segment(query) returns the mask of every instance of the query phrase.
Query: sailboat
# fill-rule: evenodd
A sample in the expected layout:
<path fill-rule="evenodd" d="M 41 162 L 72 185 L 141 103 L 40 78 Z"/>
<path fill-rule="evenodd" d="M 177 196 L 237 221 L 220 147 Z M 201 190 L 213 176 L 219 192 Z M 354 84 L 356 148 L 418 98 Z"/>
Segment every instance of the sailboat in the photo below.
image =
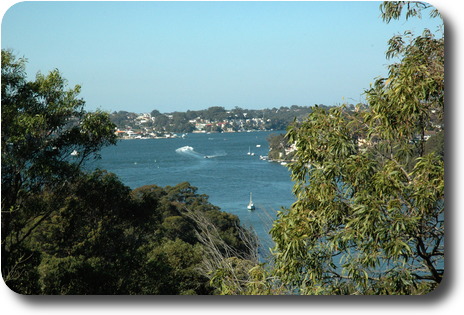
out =
<path fill-rule="evenodd" d="M 247 154 L 248 155 L 254 156 L 256 154 L 252 152 L 251 153 L 251 148 L 249 145 L 249 150 Z"/>
<path fill-rule="evenodd" d="M 252 200 L 252 194 L 250 191 L 250 201 L 247 207 L 248 210 L 254 210 L 255 208 L 255 207 Z"/>

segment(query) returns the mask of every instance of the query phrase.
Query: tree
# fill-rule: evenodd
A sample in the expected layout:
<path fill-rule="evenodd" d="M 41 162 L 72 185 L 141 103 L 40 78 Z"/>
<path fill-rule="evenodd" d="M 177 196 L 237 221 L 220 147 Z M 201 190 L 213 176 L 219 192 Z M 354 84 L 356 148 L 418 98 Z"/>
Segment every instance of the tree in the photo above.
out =
<path fill-rule="evenodd" d="M 127 127 L 125 126 L 130 126 L 134 124 L 134 120 L 135 120 L 137 116 L 135 113 L 131 113 L 126 111 L 120 111 L 116 112 L 115 110 L 110 116 L 112 122 L 117 126 L 122 129 L 126 129 Z"/>
<path fill-rule="evenodd" d="M 27 81 L 25 69 L 26 60 L 22 58 L 17 59 L 11 51 L 2 50 L 1 75 L 2 106 L 1 111 L 2 185 L 2 273 L 6 283 L 14 288 L 29 283 L 24 276 L 29 271 L 22 269 L 37 258 L 34 253 L 24 247 L 24 243 L 29 239 L 33 231 L 47 219 L 52 211 L 46 203 L 60 203 L 68 186 L 80 173 L 80 168 L 87 160 L 97 157 L 101 147 L 115 143 L 114 126 L 109 120 L 108 114 L 102 112 L 88 113 L 83 110 L 84 101 L 78 97 L 80 90 L 79 86 L 66 90 L 66 81 L 56 69 L 47 75 L 37 74 L 35 81 Z M 26 294 L 29 289 L 23 288 Z"/>
<path fill-rule="evenodd" d="M 199 241 L 203 246 L 203 259 L 200 269 L 205 277 L 209 278 L 211 284 L 215 289 L 215 294 L 227 295 L 248 294 L 259 294 L 263 291 L 256 292 L 254 283 L 259 281 L 251 281 L 257 277 L 253 272 L 249 273 L 249 269 L 257 269 L 261 267 L 258 263 L 258 240 L 255 234 L 241 227 L 238 222 L 234 222 L 232 214 L 224 217 L 211 216 L 205 215 L 209 213 L 195 212 L 187 209 L 186 215 L 194 221 L 197 227 L 196 234 Z M 265 286 L 259 286 L 259 290 L 264 290 Z M 224 225 L 230 227 L 225 230 Z"/>
<path fill-rule="evenodd" d="M 226 118 L 227 116 L 226 112 L 224 108 L 225 107 L 216 106 L 212 106 L 214 107 L 210 107 L 204 112 L 204 116 L 203 118 L 208 120 L 215 121 L 220 121 Z"/>
<path fill-rule="evenodd" d="M 303 294 L 424 294 L 433 290 L 442 280 L 444 269 L 444 157 L 431 150 L 426 150 L 426 130 L 440 131 L 441 127 L 434 127 L 431 123 L 433 114 L 438 112 L 442 123 L 444 104 L 444 38 L 436 38 L 431 31 L 425 30 L 422 35 L 412 38 L 410 32 L 390 39 L 387 58 L 396 57 L 400 61 L 390 65 L 388 77 L 378 79 L 366 93 L 368 105 L 353 112 L 341 107 L 327 109 L 315 107 L 304 123 L 290 127 L 288 133 L 289 141 L 296 144 L 296 162 L 291 165 L 292 177 L 297 200 L 291 208 L 280 212 L 271 231 L 275 244 L 275 273 L 291 291 Z M 398 19 L 403 9 L 407 8 L 406 17 L 417 16 L 429 6 L 421 3 L 386 2 L 381 5 L 384 20 Z"/>
<path fill-rule="evenodd" d="M 142 262 L 142 257 L 136 250 L 140 244 L 140 238 L 132 227 L 133 209 L 129 188 L 123 185 L 114 174 L 109 174 L 104 171 L 97 171 L 78 177 L 70 186 L 65 199 L 49 208 L 55 209 L 32 234 L 27 243 L 28 247 L 41 254 L 41 261 L 37 268 L 39 275 L 40 293 L 45 294 L 122 294 L 127 293 L 133 278 L 133 273 Z"/>
<path fill-rule="evenodd" d="M 135 222 L 140 230 L 136 233 L 144 239 L 143 244 L 136 252 L 142 253 L 146 256 L 138 270 L 135 283 L 140 284 L 139 293 L 144 294 L 214 294 L 215 288 L 210 285 L 210 279 L 217 266 L 218 257 L 249 257 L 255 255 L 256 246 L 251 246 L 252 234 L 241 227 L 238 218 L 234 215 L 219 211 L 219 208 L 209 203 L 207 196 L 197 194 L 197 188 L 185 182 L 172 187 L 168 186 L 164 188 L 153 185 L 143 186 L 132 191 L 131 195 L 136 204 Z"/>
<path fill-rule="evenodd" d="M 132 191 L 113 174 L 100 170 L 88 170 L 82 167 L 87 160 L 98 157 L 100 147 L 115 143 L 114 126 L 105 112 L 88 113 L 83 110 L 84 101 L 78 98 L 79 86 L 66 91 L 66 82 L 56 69 L 46 76 L 39 73 L 33 82 L 26 81 L 25 59 L 16 59 L 11 52 L 2 50 L 2 274 L 7 285 L 14 291 L 24 294 L 212 294 L 214 290 L 202 270 L 205 247 L 196 233 L 198 225 L 187 212 L 206 218 L 215 226 L 223 241 L 224 246 L 244 256 L 251 250 L 239 237 L 243 232 L 236 216 L 222 212 L 208 201 L 208 196 L 198 194 L 196 188 L 185 182 L 173 187 L 144 186 Z"/>
<path fill-rule="evenodd" d="M 269 153 L 268 155 L 269 159 L 274 160 L 292 160 L 293 158 L 293 152 L 289 152 L 288 155 L 286 150 L 290 149 L 291 146 L 289 145 L 288 140 L 285 136 L 285 134 L 271 134 L 267 139 L 267 140 L 269 144 Z"/>
<path fill-rule="evenodd" d="M 195 128 L 195 126 L 189 122 L 187 118 L 187 114 L 183 112 L 174 112 L 172 115 L 172 131 L 179 132 L 192 132 Z"/>
<path fill-rule="evenodd" d="M 171 124 L 169 117 L 163 114 L 162 114 L 155 117 L 154 126 L 154 128 L 158 131 L 169 131 L 170 129 L 170 122 Z"/>

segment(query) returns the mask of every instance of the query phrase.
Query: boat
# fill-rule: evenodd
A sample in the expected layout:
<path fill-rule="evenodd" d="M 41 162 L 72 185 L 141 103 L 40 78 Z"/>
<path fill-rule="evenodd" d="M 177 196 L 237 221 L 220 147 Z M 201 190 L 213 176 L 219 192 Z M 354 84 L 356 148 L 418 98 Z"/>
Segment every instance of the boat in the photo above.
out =
<path fill-rule="evenodd" d="M 252 152 L 251 153 L 251 149 L 249 146 L 249 150 L 247 154 L 248 155 L 254 156 L 256 154 Z"/>
<path fill-rule="evenodd" d="M 79 152 L 77 150 L 73 150 L 70 155 L 73 156 L 78 156 L 79 154 Z"/>
<path fill-rule="evenodd" d="M 252 194 L 250 191 L 250 201 L 247 207 L 248 210 L 254 210 L 255 208 L 255 207 L 252 200 Z"/>

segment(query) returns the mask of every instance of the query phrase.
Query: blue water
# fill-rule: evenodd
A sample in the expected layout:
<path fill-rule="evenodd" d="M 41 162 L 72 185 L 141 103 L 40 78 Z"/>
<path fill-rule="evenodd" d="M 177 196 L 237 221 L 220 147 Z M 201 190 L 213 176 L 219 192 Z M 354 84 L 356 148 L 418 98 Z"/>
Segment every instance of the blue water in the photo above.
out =
<path fill-rule="evenodd" d="M 290 179 L 290 174 L 287 168 L 277 163 L 260 160 L 259 156 L 268 154 L 268 144 L 266 139 L 272 132 L 251 132 L 243 133 L 190 134 L 186 138 L 164 139 L 144 139 L 122 140 L 115 146 L 106 148 L 101 152 L 102 158 L 95 163 L 98 167 L 117 174 L 124 184 L 132 188 L 153 184 L 161 186 L 172 185 L 187 181 L 198 188 L 198 193 L 208 195 L 212 204 L 219 206 L 222 210 L 237 215 L 243 225 L 254 228 L 265 250 L 272 245 L 268 232 L 278 210 L 282 207 L 289 207 L 295 200 L 291 192 L 293 184 Z M 256 209 L 252 211 L 247 210 L 250 192 L 253 192 L 253 199 Z M 249 149 L 256 154 L 254 156 L 248 155 Z"/>

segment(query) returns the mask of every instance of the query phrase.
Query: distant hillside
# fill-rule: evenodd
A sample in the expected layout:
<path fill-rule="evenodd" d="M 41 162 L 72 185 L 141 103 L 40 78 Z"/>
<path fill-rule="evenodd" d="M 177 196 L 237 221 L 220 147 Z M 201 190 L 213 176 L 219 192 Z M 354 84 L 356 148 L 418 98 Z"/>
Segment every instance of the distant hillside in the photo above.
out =
<path fill-rule="evenodd" d="M 283 130 L 296 119 L 298 121 L 303 120 L 311 111 L 310 106 L 305 106 L 291 105 L 293 106 L 268 109 L 254 110 L 250 110 L 237 107 L 228 111 L 223 107 L 216 106 L 203 110 L 181 112 L 161 113 L 157 110 L 142 114 L 124 111 L 113 112 L 110 116 L 111 121 L 115 123 L 119 130 L 129 130 L 136 131 L 141 134 L 152 134 L 202 132 L 232 132 L 254 130 Z M 328 107 L 324 105 L 318 105 L 322 107 Z"/>

